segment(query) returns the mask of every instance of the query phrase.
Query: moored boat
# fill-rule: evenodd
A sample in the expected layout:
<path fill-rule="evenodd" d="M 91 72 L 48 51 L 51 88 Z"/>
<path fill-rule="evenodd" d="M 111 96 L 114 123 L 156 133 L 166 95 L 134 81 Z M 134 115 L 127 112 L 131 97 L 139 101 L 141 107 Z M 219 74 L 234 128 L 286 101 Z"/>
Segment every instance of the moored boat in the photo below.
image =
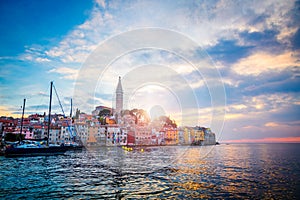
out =
<path fill-rule="evenodd" d="M 4 157 L 9 157 L 28 156 L 38 156 L 57 155 L 61 155 L 65 153 L 68 149 L 67 147 L 61 146 L 54 146 L 36 147 L 15 147 L 9 146 L 7 147 L 6 147 L 4 155 L 6 156 Z"/>
<path fill-rule="evenodd" d="M 25 105 L 26 99 L 24 99 L 22 117 L 21 123 L 20 138 L 19 136 L 20 140 L 18 143 L 11 144 L 6 146 L 4 151 L 4 155 L 7 157 L 26 156 L 35 156 L 54 155 L 63 154 L 69 149 L 68 147 L 63 145 L 57 146 L 53 146 L 49 145 L 49 135 L 51 119 L 51 110 L 52 96 L 52 92 L 53 82 L 51 82 L 50 92 L 49 113 L 48 122 L 47 137 L 46 144 L 42 144 L 31 142 L 33 143 L 30 143 L 22 142 L 21 138 L 24 114 L 25 109 Z"/>

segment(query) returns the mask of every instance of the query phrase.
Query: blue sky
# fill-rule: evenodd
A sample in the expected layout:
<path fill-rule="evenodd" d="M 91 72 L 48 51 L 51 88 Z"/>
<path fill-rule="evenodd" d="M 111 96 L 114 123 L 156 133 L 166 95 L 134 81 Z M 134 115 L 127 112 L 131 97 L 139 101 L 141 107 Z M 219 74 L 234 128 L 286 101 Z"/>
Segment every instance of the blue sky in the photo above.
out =
<path fill-rule="evenodd" d="M 26 114 L 47 112 L 49 81 L 54 81 L 65 109 L 69 110 L 70 99 L 73 98 L 75 106 L 86 112 L 90 112 L 97 105 L 113 106 L 114 92 L 119 76 L 122 76 L 126 108 L 141 107 L 149 110 L 158 105 L 182 125 L 200 125 L 213 127 L 220 141 L 300 141 L 300 100 L 299 93 L 300 5 L 299 1 L 198 1 L 108 1 L 100 0 L 90 1 L 84 0 L 72 1 L 44 0 L 46 1 L 5 0 L 0 3 L 0 21 L 1 25 L 0 50 L 0 114 L 19 117 L 23 98 L 27 99 Z M 57 100 L 54 100 L 54 112 L 60 112 Z"/>

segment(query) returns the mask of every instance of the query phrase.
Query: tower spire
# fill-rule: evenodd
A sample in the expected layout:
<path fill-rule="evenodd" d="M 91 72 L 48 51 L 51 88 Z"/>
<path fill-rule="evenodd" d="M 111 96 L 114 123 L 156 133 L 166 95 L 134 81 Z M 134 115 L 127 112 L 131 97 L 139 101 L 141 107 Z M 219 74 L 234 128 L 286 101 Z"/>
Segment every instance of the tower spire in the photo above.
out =
<path fill-rule="evenodd" d="M 121 77 L 119 76 L 118 84 L 116 90 L 116 113 L 120 113 L 121 111 L 122 109 L 123 111 L 123 91 L 121 81 Z"/>
<path fill-rule="evenodd" d="M 123 93 L 123 91 L 121 81 L 121 76 L 119 76 L 118 85 L 117 86 L 116 93 Z"/>

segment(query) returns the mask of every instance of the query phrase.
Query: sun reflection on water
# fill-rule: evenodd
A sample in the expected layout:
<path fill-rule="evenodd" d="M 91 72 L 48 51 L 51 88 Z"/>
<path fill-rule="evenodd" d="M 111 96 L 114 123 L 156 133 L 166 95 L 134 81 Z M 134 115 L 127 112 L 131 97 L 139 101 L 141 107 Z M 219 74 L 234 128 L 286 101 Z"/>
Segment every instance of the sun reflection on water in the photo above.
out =
<path fill-rule="evenodd" d="M 2 172 L 0 176 L 2 183 L 0 187 L 0 198 L 12 199 L 25 198 L 49 199 L 64 198 L 81 199 L 85 198 L 106 199 L 299 199 L 300 175 L 299 154 L 300 150 L 298 146 L 266 145 L 221 145 L 212 147 L 145 147 L 143 152 L 136 150 L 128 152 L 120 148 L 91 148 L 80 153 L 69 153 L 64 156 L 47 157 L 43 159 L 38 157 L 10 159 L 0 158 Z"/>

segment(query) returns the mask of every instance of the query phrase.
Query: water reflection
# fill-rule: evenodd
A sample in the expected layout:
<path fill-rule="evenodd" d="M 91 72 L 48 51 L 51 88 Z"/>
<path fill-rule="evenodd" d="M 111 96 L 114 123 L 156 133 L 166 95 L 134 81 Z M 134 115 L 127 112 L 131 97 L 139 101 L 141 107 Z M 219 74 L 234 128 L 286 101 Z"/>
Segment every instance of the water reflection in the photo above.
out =
<path fill-rule="evenodd" d="M 208 199 L 246 198 L 255 199 L 296 199 L 299 195 L 298 189 L 300 185 L 299 180 L 300 169 L 299 162 L 299 146 L 278 146 L 274 145 L 222 145 L 213 147 L 152 147 L 146 148 L 142 152 L 139 148 L 129 152 L 117 147 L 113 148 L 90 148 L 85 151 L 74 153 L 70 152 L 63 156 L 36 157 L 26 158 L 0 158 L 1 172 L 0 199 L 31 198 L 40 198 L 44 199 L 65 198 L 80 199 L 84 198 L 113 199 L 139 199 L 143 198 L 156 199 L 176 198 L 181 199 L 201 198 Z"/>

